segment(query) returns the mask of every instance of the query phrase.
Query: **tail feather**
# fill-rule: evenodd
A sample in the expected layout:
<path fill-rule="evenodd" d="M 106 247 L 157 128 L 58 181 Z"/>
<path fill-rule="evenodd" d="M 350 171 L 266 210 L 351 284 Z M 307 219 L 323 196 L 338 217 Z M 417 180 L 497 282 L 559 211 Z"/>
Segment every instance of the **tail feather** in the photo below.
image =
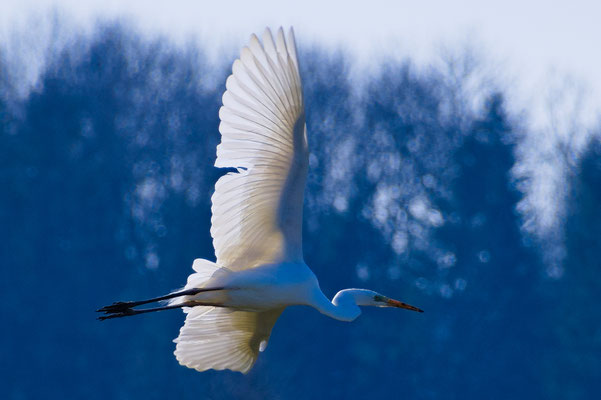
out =
<path fill-rule="evenodd" d="M 176 291 L 174 293 L 192 289 L 205 288 L 207 283 L 214 277 L 218 276 L 219 274 L 231 272 L 227 269 L 219 266 L 213 262 L 205 259 L 195 259 L 192 267 L 195 272 L 189 276 L 186 284 L 183 288 Z M 174 305 L 182 303 L 190 299 L 187 297 L 177 297 L 168 301 L 168 305 Z"/>

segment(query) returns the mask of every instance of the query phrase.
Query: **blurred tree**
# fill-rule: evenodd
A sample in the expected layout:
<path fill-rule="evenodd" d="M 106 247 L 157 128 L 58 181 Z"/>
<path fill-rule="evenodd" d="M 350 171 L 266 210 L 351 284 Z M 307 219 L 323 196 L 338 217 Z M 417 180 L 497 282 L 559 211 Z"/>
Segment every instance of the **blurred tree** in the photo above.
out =
<path fill-rule="evenodd" d="M 438 90 L 444 76 L 414 74 L 410 63 L 398 66 L 388 65 L 378 79 L 372 80 L 365 101 L 367 133 L 360 137 L 362 171 L 357 184 L 363 206 L 362 213 L 379 231 L 380 235 L 370 235 L 373 243 L 361 249 L 374 248 L 363 261 L 369 268 L 371 279 L 385 279 L 386 294 L 402 288 L 403 296 L 416 297 L 415 288 L 443 299 L 443 303 L 428 300 L 420 304 L 429 312 L 420 324 L 411 318 L 402 325 L 386 323 L 387 346 L 380 343 L 369 346 L 373 316 L 365 316 L 359 323 L 365 332 L 356 341 L 358 361 L 368 367 L 375 368 L 385 359 L 395 366 L 386 370 L 400 378 L 399 388 L 426 398 L 456 393 L 458 397 L 481 397 L 504 398 L 515 395 L 514 388 L 536 396 L 537 381 L 533 378 L 539 365 L 528 343 L 536 338 L 538 319 L 532 317 L 536 309 L 536 259 L 522 243 L 515 208 L 520 196 L 511 186 L 509 173 L 513 165 L 513 128 L 504 110 L 502 95 L 491 92 L 481 115 L 468 113 L 456 118 L 449 118 L 446 111 L 449 103 L 466 100 L 457 98 L 457 92 Z M 520 359 L 526 352 L 530 357 L 526 364 Z M 424 346 L 423 337 L 427 337 L 431 346 Z M 360 391 L 375 390 L 366 386 Z M 474 365 L 478 365 L 478 373 L 473 372 Z M 389 250 L 380 248 L 384 242 Z M 491 394 L 490 386 L 498 388 Z M 512 351 L 518 345 L 521 352 Z"/>
<path fill-rule="evenodd" d="M 599 309 L 601 298 L 601 271 L 599 267 L 601 258 L 601 141 L 597 137 L 590 142 L 573 172 L 567 204 L 567 218 L 565 230 L 567 254 L 561 279 L 548 283 L 549 299 L 549 306 L 546 311 L 547 325 L 552 328 L 553 341 L 545 358 L 544 372 L 546 393 L 544 397 L 551 399 L 589 399 L 595 397 L 601 390 L 601 383 L 598 378 L 601 374 L 601 313 Z"/>
<path fill-rule="evenodd" d="M 31 314 L 16 314 L 9 341 L 30 343 L 26 354 L 16 359 L 11 367 L 18 374 L 27 374 L 32 365 L 42 370 L 54 364 L 54 374 L 26 393 L 62 393 L 67 397 L 115 397 L 117 389 L 129 394 L 145 378 L 137 376 L 118 388 L 102 385 L 103 376 L 89 378 L 89 370 L 101 360 L 110 371 L 120 364 L 122 372 L 133 376 L 156 343 L 163 347 L 158 364 L 172 362 L 171 345 L 165 338 L 176 334 L 167 324 L 141 324 L 142 341 L 131 335 L 123 336 L 116 343 L 112 337 L 125 333 L 120 327 L 81 323 L 94 320 L 94 309 L 112 299 L 140 297 L 170 290 L 182 284 L 189 272 L 193 254 L 210 256 L 208 199 L 215 173 L 204 166 L 213 160 L 217 139 L 217 99 L 213 92 L 202 93 L 198 83 L 204 70 L 199 54 L 170 48 L 164 40 L 144 41 L 121 25 L 109 24 L 100 26 L 89 42 L 83 35 L 50 59 L 41 76 L 39 86 L 24 103 L 23 118 L 12 135 L 2 134 L 2 152 L 9 156 L 3 159 L 2 184 L 11 189 L 2 198 L 5 226 L 10 234 L 4 243 L 10 255 L 5 281 L 14 308 L 31 310 L 31 294 L 45 294 L 44 311 L 36 316 L 36 324 L 44 327 L 45 339 L 39 340 L 40 331 L 29 329 Z M 139 359 L 135 362 L 124 361 L 114 347 L 131 349 Z M 160 264 L 170 266 L 174 274 L 156 274 Z M 90 385 L 71 385 L 72 380 L 87 381 Z M 90 348 L 91 340 L 101 345 Z"/>
<path fill-rule="evenodd" d="M 510 171 L 514 163 L 515 132 L 504 109 L 503 95 L 492 92 L 485 104 L 482 115 L 474 120 L 463 138 L 463 144 L 453 153 L 458 173 L 451 186 L 453 196 L 443 207 L 445 225 L 438 230 L 436 235 L 446 252 L 437 262 L 439 276 L 445 281 L 439 287 L 442 297 L 448 299 L 446 306 L 453 309 L 470 309 L 465 313 L 454 313 L 445 317 L 450 333 L 448 341 L 457 354 L 448 360 L 448 372 L 444 381 L 450 391 L 460 381 L 464 389 L 462 395 L 472 398 L 485 397 L 490 398 L 539 397 L 540 378 L 537 372 L 540 367 L 540 354 L 529 344 L 536 340 L 540 330 L 540 309 L 537 299 L 537 275 L 540 270 L 536 257 L 522 242 L 515 210 L 520 195 L 510 182 Z"/>

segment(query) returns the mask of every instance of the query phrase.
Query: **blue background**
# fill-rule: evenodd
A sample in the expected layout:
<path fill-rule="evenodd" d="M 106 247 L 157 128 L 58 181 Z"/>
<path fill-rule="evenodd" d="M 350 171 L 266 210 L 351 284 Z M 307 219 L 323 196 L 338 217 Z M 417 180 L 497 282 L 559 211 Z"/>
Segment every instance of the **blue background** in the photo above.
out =
<path fill-rule="evenodd" d="M 305 260 L 318 277 L 328 297 L 345 287 L 366 287 L 424 308 L 425 314 L 370 307 L 352 324 L 331 320 L 309 308 L 288 308 L 275 326 L 269 346 L 248 376 L 226 371 L 201 373 L 179 366 L 171 352 L 185 315 L 178 311 L 100 322 L 94 310 L 113 301 L 154 297 L 184 285 L 194 258 L 214 258 L 210 235 L 210 196 L 221 171 L 212 167 L 218 142 L 218 108 L 231 61 L 218 67 L 209 64 L 200 49 L 175 47 L 165 40 L 146 38 L 118 23 L 99 24 L 92 35 L 75 35 L 64 49 L 49 54 L 37 87 L 23 98 L 9 75 L 10 60 L 0 52 L 0 181 L 1 329 L 0 398 L 288 399 L 317 398 L 505 399 L 512 398 L 589 399 L 601 396 L 601 270 L 601 144 L 594 138 L 579 155 L 567 154 L 561 197 L 566 205 L 555 240 L 542 240 L 520 230 L 522 219 L 516 210 L 523 194 L 512 170 L 527 124 L 508 112 L 504 92 L 490 88 L 475 111 L 465 105 L 473 99 L 454 88 L 442 70 L 418 70 L 409 60 L 387 63 L 360 84 L 352 80 L 345 54 L 300 47 L 311 161 L 305 204 L 304 239 Z M 217 81 L 216 90 L 204 82 Z"/>

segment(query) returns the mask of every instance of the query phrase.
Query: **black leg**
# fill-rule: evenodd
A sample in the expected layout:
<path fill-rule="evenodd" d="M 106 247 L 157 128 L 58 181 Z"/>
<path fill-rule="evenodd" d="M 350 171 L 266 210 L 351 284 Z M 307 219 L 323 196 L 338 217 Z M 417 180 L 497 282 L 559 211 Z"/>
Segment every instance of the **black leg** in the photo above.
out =
<path fill-rule="evenodd" d="M 152 312 L 165 310 L 191 306 L 196 305 L 194 301 L 189 301 L 184 303 L 168 306 L 160 307 L 137 310 L 130 308 L 125 308 L 124 310 L 116 311 L 105 311 L 109 315 L 98 317 L 99 320 L 103 320 L 108 319 L 117 318 Z"/>
<path fill-rule="evenodd" d="M 196 301 L 188 301 L 183 303 L 179 304 L 161 307 L 143 309 L 139 310 L 129 308 L 121 312 L 107 312 L 108 315 L 98 317 L 99 320 L 104 320 L 108 319 L 126 317 L 146 313 L 159 311 L 186 307 L 205 306 L 222 307 L 222 305 L 216 303 L 212 303 Z"/>
<path fill-rule="evenodd" d="M 99 312 L 103 312 L 109 314 L 125 314 L 119 316 L 125 316 L 134 311 L 144 311 L 142 310 L 132 310 L 132 308 L 137 306 L 178 297 L 197 294 L 203 292 L 223 290 L 223 286 L 218 288 L 195 288 L 173 293 L 167 295 L 146 300 L 139 301 L 117 302 L 101 308 L 96 311 Z M 105 320 L 107 317 L 104 317 Z"/>

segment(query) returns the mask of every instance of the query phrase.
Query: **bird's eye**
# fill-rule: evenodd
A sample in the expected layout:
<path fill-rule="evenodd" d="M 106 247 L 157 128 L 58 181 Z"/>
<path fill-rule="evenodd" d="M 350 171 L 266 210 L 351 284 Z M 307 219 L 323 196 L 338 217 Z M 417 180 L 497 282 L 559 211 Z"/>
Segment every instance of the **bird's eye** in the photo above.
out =
<path fill-rule="evenodd" d="M 386 301 L 384 297 L 380 295 L 375 295 L 374 297 L 374 301 L 380 302 L 384 302 Z"/>

